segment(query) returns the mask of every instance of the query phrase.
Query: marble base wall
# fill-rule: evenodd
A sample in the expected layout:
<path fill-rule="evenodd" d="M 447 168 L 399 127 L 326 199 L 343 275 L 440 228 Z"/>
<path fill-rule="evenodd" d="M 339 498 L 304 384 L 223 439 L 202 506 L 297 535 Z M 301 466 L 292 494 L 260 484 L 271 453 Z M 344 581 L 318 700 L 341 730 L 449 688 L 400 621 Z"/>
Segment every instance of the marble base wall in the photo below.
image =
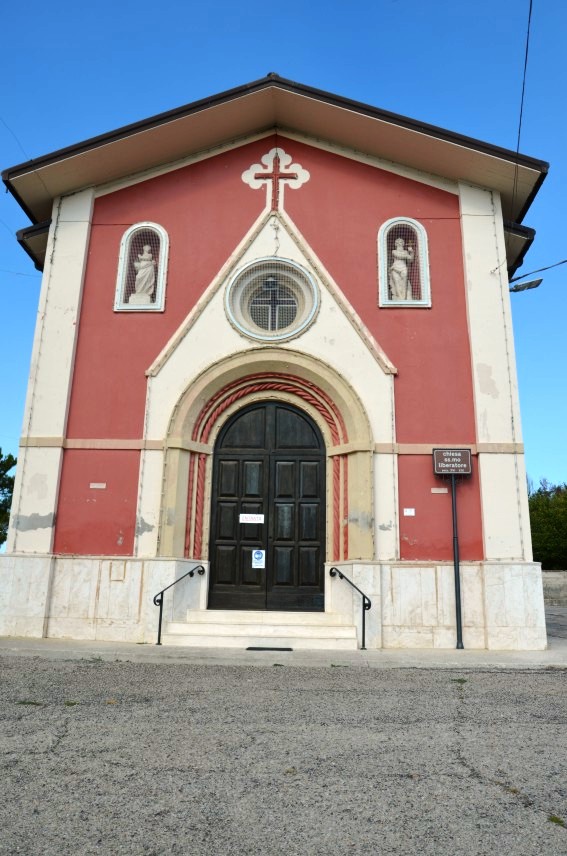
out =
<path fill-rule="evenodd" d="M 121 559 L 86 557 L 63 557 L 11 555 L 0 557 L 0 635 L 156 643 L 159 609 L 153 603 L 154 595 L 195 566 L 196 562 L 176 559 Z M 164 595 L 163 621 L 183 620 L 189 609 L 206 608 L 206 577 L 195 576 L 184 579 Z"/>
<path fill-rule="evenodd" d="M 153 595 L 193 568 L 196 562 L 176 559 L 139 559 L 13 555 L 0 556 L 0 635 L 143 642 L 156 642 L 159 610 L 153 603 Z M 336 564 L 372 600 L 372 609 L 366 613 L 366 648 L 456 648 L 454 573 L 452 565 L 352 562 Z M 544 650 L 547 645 L 541 569 L 536 563 L 466 563 L 460 566 L 464 648 L 502 650 Z M 201 576 L 187 577 L 164 595 L 164 621 L 186 621 L 187 610 L 206 610 L 208 574 Z M 361 596 L 339 577 L 331 578 L 326 566 L 325 611 L 344 615 L 355 626 L 361 643 Z"/>
<path fill-rule="evenodd" d="M 367 614 L 367 648 L 455 648 L 457 640 L 454 571 L 453 564 L 387 564 L 339 563 L 338 567 L 372 599 L 372 608 Z M 465 649 L 518 650 L 544 650 L 547 646 L 541 570 L 538 563 L 467 563 L 460 566 L 463 643 Z M 327 610 L 351 614 L 360 638 L 361 612 L 361 598 L 345 581 L 335 578 L 327 589 Z"/>

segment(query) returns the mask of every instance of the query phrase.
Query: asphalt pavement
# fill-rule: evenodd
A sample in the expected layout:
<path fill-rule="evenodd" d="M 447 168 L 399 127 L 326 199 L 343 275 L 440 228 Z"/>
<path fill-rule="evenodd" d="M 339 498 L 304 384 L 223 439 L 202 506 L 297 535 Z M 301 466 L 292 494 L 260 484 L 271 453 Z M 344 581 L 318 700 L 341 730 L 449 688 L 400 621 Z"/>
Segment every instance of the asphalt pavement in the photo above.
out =
<path fill-rule="evenodd" d="M 457 651 L 425 661 L 407 650 L 402 661 L 377 665 L 378 651 L 349 665 L 342 654 L 308 661 L 285 652 L 246 652 L 247 662 L 234 653 L 207 655 L 163 648 L 38 640 L 1 640 L 0 654 L 0 854 L 35 856 L 87 856 L 91 854 L 229 856 L 333 856 L 340 854 L 401 854 L 408 856 L 491 856 L 567 856 L 567 636 L 550 636 L 553 663 L 540 651 L 539 662 L 518 663 L 518 653 L 490 652 L 480 664 Z M 561 634 L 567 624 L 566 610 L 551 617 Z"/>

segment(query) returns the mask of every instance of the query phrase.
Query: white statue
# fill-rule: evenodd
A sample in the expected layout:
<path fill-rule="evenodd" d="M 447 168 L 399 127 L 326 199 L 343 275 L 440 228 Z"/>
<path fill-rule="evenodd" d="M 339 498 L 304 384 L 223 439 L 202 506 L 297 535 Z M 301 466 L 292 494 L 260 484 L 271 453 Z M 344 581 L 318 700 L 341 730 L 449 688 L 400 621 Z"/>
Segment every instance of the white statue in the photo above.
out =
<path fill-rule="evenodd" d="M 393 262 L 389 269 L 389 277 L 390 297 L 394 300 L 408 300 L 412 298 L 411 287 L 411 283 L 408 276 L 408 266 L 407 262 L 413 262 L 414 258 L 414 248 L 409 245 L 405 250 L 403 237 L 395 239 L 395 248 L 392 252 Z"/>
<path fill-rule="evenodd" d="M 144 245 L 142 254 L 138 254 L 138 261 L 132 262 L 136 270 L 135 291 L 129 298 L 129 303 L 138 304 L 151 304 L 155 287 L 156 273 L 156 264 L 152 254 L 150 245 Z"/>

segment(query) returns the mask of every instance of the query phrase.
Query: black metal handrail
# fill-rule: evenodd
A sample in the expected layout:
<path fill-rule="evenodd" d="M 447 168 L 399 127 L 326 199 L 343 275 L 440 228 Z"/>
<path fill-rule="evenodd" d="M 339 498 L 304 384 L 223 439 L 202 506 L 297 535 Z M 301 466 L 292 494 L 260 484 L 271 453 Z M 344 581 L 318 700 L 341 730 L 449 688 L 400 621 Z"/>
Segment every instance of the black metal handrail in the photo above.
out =
<path fill-rule="evenodd" d="M 331 577 L 338 575 L 340 579 L 343 579 L 362 596 L 362 641 L 361 650 L 366 650 L 365 641 L 365 615 L 366 611 L 370 610 L 372 605 L 371 601 L 365 593 L 357 586 L 341 571 L 337 567 L 332 567 L 329 572 Z"/>
<path fill-rule="evenodd" d="M 154 605 L 159 606 L 158 641 L 157 639 L 156 645 L 161 645 L 162 618 L 163 610 L 163 595 L 167 590 L 188 576 L 193 577 L 196 571 L 201 576 L 205 574 L 205 568 L 201 565 L 193 568 L 156 594 L 153 599 Z"/>

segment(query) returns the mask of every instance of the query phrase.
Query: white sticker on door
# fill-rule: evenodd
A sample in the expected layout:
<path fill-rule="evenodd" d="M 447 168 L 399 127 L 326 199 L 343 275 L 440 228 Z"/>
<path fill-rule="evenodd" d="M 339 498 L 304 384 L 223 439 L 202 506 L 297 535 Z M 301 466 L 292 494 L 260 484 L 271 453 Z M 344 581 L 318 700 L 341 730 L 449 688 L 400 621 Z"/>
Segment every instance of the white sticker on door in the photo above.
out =
<path fill-rule="evenodd" d="M 266 551 L 257 549 L 252 552 L 252 569 L 265 569 L 265 557 Z"/>
<path fill-rule="evenodd" d="M 239 516 L 239 523 L 264 523 L 264 514 L 254 513 L 241 513 Z"/>

